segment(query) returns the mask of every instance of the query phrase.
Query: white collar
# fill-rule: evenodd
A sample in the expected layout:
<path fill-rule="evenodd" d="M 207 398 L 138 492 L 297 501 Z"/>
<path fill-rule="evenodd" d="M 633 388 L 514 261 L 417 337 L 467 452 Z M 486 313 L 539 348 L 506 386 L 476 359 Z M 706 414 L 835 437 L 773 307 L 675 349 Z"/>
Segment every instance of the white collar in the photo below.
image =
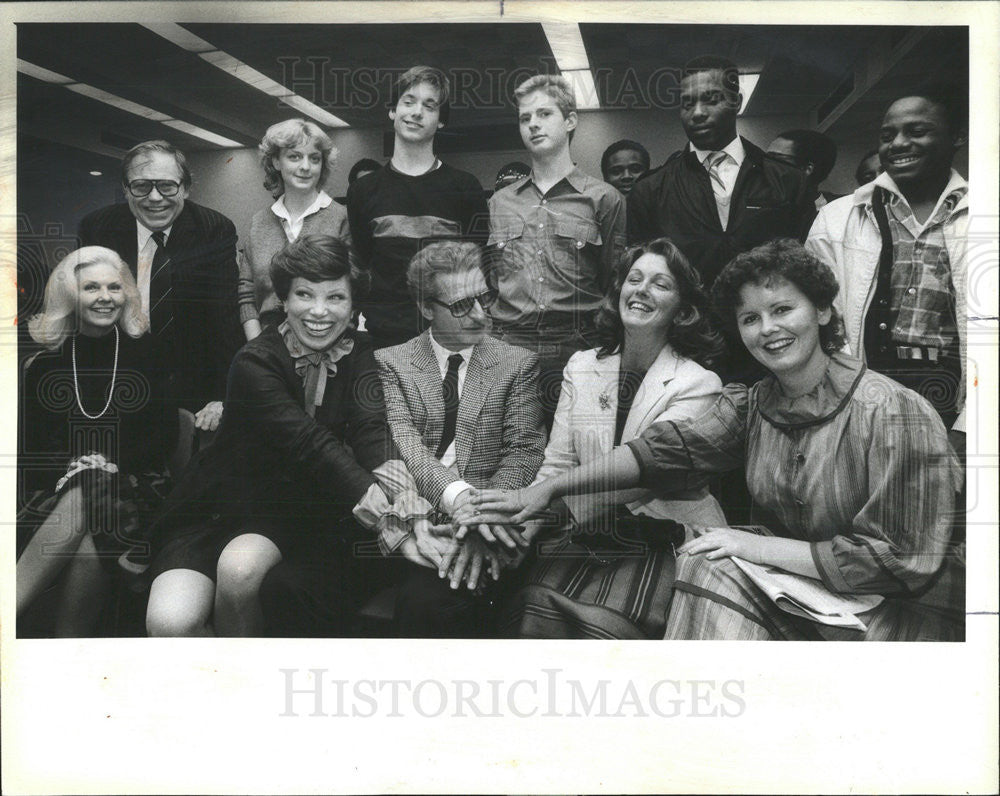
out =
<path fill-rule="evenodd" d="M 690 148 L 696 155 L 700 163 L 704 164 L 705 160 L 712 152 L 719 151 L 726 153 L 733 159 L 738 167 L 741 166 L 746 154 L 741 138 L 738 134 L 728 145 L 721 150 L 702 150 L 696 147 L 689 141 Z"/>
<path fill-rule="evenodd" d="M 439 366 L 439 370 L 446 371 L 449 357 L 456 353 L 461 354 L 463 358 L 463 364 L 467 365 L 471 360 L 476 345 L 458 351 L 454 351 L 441 346 L 434 337 L 433 333 L 429 330 L 428 335 L 432 349 Z"/>
<path fill-rule="evenodd" d="M 314 201 L 302 214 L 299 218 L 302 219 L 325 208 L 331 204 L 333 200 L 325 191 L 321 190 Z M 291 224 L 292 219 L 284 202 L 284 193 L 272 204 L 270 209 L 275 215 Z"/>
<path fill-rule="evenodd" d="M 137 231 L 137 251 L 141 252 L 145 247 L 152 236 L 154 231 L 148 228 L 136 219 Z M 172 225 L 161 231 L 164 233 L 164 243 L 168 240 L 172 229 Z"/>
<path fill-rule="evenodd" d="M 967 196 L 969 187 L 967 182 L 956 170 L 952 169 L 948 182 L 939 197 L 934 208 L 928 218 L 934 218 L 943 202 L 953 194 L 957 194 L 956 210 L 963 200 Z M 874 187 L 881 187 L 893 195 L 897 201 L 902 201 L 909 207 L 907 200 L 890 175 L 886 172 L 881 172 L 874 181 L 860 188 L 855 195 L 857 197 L 864 192 L 864 203 L 870 203 Z"/>

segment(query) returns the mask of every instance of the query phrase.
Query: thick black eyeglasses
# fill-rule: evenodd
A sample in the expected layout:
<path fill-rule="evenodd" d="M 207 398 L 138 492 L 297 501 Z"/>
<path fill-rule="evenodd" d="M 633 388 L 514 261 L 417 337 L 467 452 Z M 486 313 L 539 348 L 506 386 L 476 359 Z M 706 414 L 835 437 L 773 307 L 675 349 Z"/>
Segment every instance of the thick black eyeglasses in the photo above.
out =
<path fill-rule="evenodd" d="M 431 302 L 447 308 L 454 317 L 463 317 L 469 314 L 477 301 L 484 310 L 495 304 L 498 298 L 498 291 L 494 289 L 490 289 L 476 296 L 465 297 L 449 304 L 433 298 L 429 299 Z"/>
<path fill-rule="evenodd" d="M 177 194 L 181 185 L 175 181 L 169 180 L 135 180 L 127 184 L 127 188 L 130 194 L 135 197 L 144 197 L 150 194 L 154 186 L 160 195 L 164 197 L 171 197 Z"/>

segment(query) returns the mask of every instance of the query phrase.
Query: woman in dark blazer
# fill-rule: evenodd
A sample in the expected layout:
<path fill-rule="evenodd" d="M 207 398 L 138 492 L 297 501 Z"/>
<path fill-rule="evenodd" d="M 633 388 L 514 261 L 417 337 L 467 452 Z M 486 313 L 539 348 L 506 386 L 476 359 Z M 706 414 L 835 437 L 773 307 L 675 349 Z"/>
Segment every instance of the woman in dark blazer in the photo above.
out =
<path fill-rule="evenodd" d="M 260 635 L 265 626 L 258 593 L 264 576 L 281 561 L 323 561 L 330 579 L 343 584 L 342 597 L 359 606 L 385 582 L 388 570 L 375 542 L 352 518 L 352 509 L 377 483 L 372 472 L 386 461 L 393 450 L 386 426 L 380 381 L 368 336 L 354 331 L 351 275 L 346 244 L 330 236 L 302 237 L 274 257 L 270 275 L 288 316 L 279 326 L 267 328 L 236 355 L 229 374 L 225 414 L 217 439 L 191 462 L 154 528 L 153 580 L 146 618 L 150 635 Z M 338 617 L 351 612 L 342 606 L 332 607 Z"/>

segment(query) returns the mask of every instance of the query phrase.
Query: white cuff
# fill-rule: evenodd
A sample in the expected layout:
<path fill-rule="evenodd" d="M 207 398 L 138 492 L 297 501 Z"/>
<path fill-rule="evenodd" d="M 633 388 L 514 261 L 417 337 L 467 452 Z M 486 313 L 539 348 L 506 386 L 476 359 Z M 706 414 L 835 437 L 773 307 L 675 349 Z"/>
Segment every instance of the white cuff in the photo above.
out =
<path fill-rule="evenodd" d="M 443 492 L 440 503 L 442 508 L 449 514 L 453 514 L 457 499 L 467 490 L 473 488 L 469 483 L 459 480 L 448 485 Z"/>

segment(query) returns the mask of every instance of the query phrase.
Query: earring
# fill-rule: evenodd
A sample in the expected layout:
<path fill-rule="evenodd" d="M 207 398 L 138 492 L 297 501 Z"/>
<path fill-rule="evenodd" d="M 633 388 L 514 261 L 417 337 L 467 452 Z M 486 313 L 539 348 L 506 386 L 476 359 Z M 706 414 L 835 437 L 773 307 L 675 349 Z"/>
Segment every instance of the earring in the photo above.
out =
<path fill-rule="evenodd" d="M 678 314 L 673 317 L 671 321 L 671 329 L 673 330 L 680 326 L 688 323 L 690 316 L 690 310 L 686 310 L 683 314 Z"/>

